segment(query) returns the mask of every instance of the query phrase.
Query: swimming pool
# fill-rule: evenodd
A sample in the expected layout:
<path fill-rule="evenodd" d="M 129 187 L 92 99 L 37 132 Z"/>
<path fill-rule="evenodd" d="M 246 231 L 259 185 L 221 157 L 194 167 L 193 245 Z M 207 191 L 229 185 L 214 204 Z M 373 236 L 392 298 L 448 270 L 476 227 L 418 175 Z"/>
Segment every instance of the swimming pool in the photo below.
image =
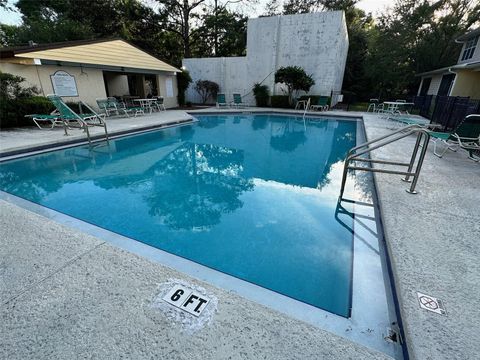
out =
<path fill-rule="evenodd" d="M 22 158 L 2 163 L 0 170 L 0 189 L 9 193 L 225 273 L 341 316 L 349 318 L 352 306 L 353 221 L 351 217 L 338 221 L 339 176 L 343 167 L 343 160 L 347 151 L 357 143 L 357 121 L 334 119 L 304 122 L 301 118 L 273 115 L 204 115 L 194 124 L 120 138 L 92 149 L 80 146 Z"/>

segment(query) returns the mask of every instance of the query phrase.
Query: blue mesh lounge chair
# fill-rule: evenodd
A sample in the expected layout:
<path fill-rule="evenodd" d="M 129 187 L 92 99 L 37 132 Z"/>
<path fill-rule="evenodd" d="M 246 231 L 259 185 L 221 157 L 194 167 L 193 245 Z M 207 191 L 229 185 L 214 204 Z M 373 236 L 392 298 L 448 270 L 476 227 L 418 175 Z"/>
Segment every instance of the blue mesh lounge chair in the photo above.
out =
<path fill-rule="evenodd" d="M 109 98 L 96 99 L 97 104 L 100 109 L 105 112 L 106 116 L 110 116 L 112 112 L 118 115 L 122 114 L 128 117 L 130 116 L 130 113 L 134 113 L 134 117 L 140 114 L 144 115 L 144 109 L 141 107 L 127 107 L 124 102 L 119 102 L 116 98 L 112 97 L 107 97 Z"/>
<path fill-rule="evenodd" d="M 225 94 L 220 93 L 217 95 L 216 107 L 219 108 L 223 106 L 226 107 L 229 105 L 226 103 L 226 99 Z"/>
<path fill-rule="evenodd" d="M 452 132 L 435 132 L 433 131 L 429 132 L 432 140 L 434 143 L 434 154 L 441 158 L 446 152 L 448 150 L 456 151 L 461 148 L 469 152 L 469 158 L 475 161 L 479 161 L 478 157 L 473 154 L 480 150 L 480 114 L 472 114 L 466 116 L 455 128 Z M 437 144 L 440 142 L 444 143 L 445 147 L 441 152 L 437 152 Z"/>
<path fill-rule="evenodd" d="M 65 135 L 68 135 L 67 129 L 74 128 L 79 128 L 84 130 L 87 134 L 88 139 L 90 140 L 89 126 L 98 126 L 103 127 L 105 132 L 106 138 L 108 140 L 107 126 L 105 122 L 105 115 L 102 116 L 93 111 L 89 106 L 82 102 L 80 102 L 80 107 L 85 107 L 92 112 L 86 113 L 78 114 L 71 109 L 59 96 L 55 95 L 47 95 L 47 97 L 52 103 L 56 108 L 64 124 Z"/>
<path fill-rule="evenodd" d="M 245 107 L 248 106 L 244 103 L 243 103 L 241 94 L 235 94 L 234 92 L 233 97 L 233 101 L 232 105 L 235 107 L 239 108 L 241 107 Z"/>
<path fill-rule="evenodd" d="M 50 114 L 47 115 L 43 114 L 29 114 L 24 116 L 27 117 L 32 118 L 32 120 L 39 129 L 52 129 L 56 126 L 63 126 L 63 122 L 59 114 L 55 111 Z"/>
<path fill-rule="evenodd" d="M 310 109 L 313 110 L 327 111 L 329 107 L 328 102 L 328 97 L 324 96 L 320 96 L 317 101 L 317 104 L 310 105 Z"/>

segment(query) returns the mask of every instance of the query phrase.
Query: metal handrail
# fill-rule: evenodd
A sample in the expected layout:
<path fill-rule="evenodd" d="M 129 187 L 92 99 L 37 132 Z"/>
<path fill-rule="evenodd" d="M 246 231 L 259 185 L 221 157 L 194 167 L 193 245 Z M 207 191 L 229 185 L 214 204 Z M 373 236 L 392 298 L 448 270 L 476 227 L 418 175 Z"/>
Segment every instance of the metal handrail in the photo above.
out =
<path fill-rule="evenodd" d="M 82 119 L 85 125 L 85 130 L 86 130 L 89 143 L 91 144 L 90 134 L 88 130 L 88 126 L 90 125 L 103 127 L 105 132 L 105 138 L 108 143 L 109 139 L 109 135 L 107 130 L 107 126 L 105 120 L 105 119 L 101 117 L 106 115 L 102 114 L 99 114 L 90 106 L 86 103 L 80 100 L 79 105 L 81 110 L 83 110 L 82 107 L 85 107 L 89 112 L 94 114 L 94 115 L 98 121 L 98 123 L 96 123 L 90 124 Z"/>
<path fill-rule="evenodd" d="M 310 107 L 310 104 L 311 100 L 312 99 L 308 98 L 307 103 L 306 102 L 305 107 L 303 115 L 303 119 L 305 120 L 305 118 L 306 114 Z"/>
<path fill-rule="evenodd" d="M 405 191 L 416 195 L 415 189 L 427 149 L 429 143 L 430 135 L 426 128 L 416 124 L 402 128 L 357 146 L 349 150 L 346 157 L 344 167 L 340 195 L 341 200 L 343 196 L 348 170 L 354 170 L 393 174 L 405 175 L 403 181 L 410 182 L 410 177 L 413 177 L 410 188 Z M 412 135 L 417 134 L 416 142 L 409 163 L 405 162 L 373 159 L 359 157 L 372 151 Z M 353 166 L 349 164 L 353 161 L 358 162 L 365 162 L 370 164 L 374 163 L 407 167 L 406 171 L 372 168 L 373 167 Z M 415 165 L 419 147 L 422 148 L 417 164 Z M 414 167 L 414 165 L 416 170 L 412 171 Z"/>

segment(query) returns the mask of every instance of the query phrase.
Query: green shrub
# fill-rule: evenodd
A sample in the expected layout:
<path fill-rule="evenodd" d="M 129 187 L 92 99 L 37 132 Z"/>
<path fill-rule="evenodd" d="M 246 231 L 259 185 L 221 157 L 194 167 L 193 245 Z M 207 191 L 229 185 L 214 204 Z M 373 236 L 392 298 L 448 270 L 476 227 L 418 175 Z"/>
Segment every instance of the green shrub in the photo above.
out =
<path fill-rule="evenodd" d="M 179 105 L 185 105 L 185 92 L 189 86 L 192 82 L 192 78 L 187 70 L 182 70 L 182 72 L 178 73 L 177 76 L 178 97 L 178 101 Z"/>
<path fill-rule="evenodd" d="M 80 106 L 78 102 L 71 101 L 69 102 L 65 102 L 66 105 L 72 110 L 78 114 L 80 114 L 81 113 L 80 108 Z M 83 111 L 86 112 L 88 111 Z"/>
<path fill-rule="evenodd" d="M 288 95 L 273 95 L 275 96 L 271 96 L 270 100 L 271 102 L 271 106 L 275 108 L 290 108 L 292 107 L 290 104 Z"/>
<path fill-rule="evenodd" d="M 253 88 L 253 92 L 256 102 L 256 106 L 259 107 L 264 107 L 268 106 L 269 94 L 269 90 L 267 85 L 262 85 L 259 83 L 255 83 Z"/>
<path fill-rule="evenodd" d="M 214 99 L 216 98 L 220 88 L 218 84 L 212 81 L 206 80 L 198 80 L 195 84 L 195 88 L 194 88 L 201 97 L 202 101 L 202 104 L 206 104 L 206 102 L 210 99 Z"/>
<path fill-rule="evenodd" d="M 38 96 L 13 99 L 0 98 L 0 128 L 27 126 L 35 125 L 30 118 L 26 118 L 25 115 L 32 114 L 49 114 L 55 109 L 52 103 L 47 98 Z"/>

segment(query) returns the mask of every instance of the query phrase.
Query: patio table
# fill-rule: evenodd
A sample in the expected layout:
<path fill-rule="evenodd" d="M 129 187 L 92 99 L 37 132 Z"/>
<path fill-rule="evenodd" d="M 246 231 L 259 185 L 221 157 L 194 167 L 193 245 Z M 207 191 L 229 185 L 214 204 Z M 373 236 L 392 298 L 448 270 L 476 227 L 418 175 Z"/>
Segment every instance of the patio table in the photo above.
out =
<path fill-rule="evenodd" d="M 142 99 L 133 99 L 133 101 L 138 102 L 139 102 L 141 107 L 145 109 L 148 109 L 151 115 L 153 109 L 152 107 L 152 103 L 158 100 L 156 99 L 158 98 L 144 98 Z"/>
<path fill-rule="evenodd" d="M 386 101 L 382 103 L 388 106 L 385 112 L 393 114 L 397 113 L 401 113 L 402 110 L 400 109 L 404 106 L 411 106 L 415 104 L 411 102 L 404 102 L 390 101 Z M 405 114 L 409 114 L 408 111 L 405 110 Z"/>

